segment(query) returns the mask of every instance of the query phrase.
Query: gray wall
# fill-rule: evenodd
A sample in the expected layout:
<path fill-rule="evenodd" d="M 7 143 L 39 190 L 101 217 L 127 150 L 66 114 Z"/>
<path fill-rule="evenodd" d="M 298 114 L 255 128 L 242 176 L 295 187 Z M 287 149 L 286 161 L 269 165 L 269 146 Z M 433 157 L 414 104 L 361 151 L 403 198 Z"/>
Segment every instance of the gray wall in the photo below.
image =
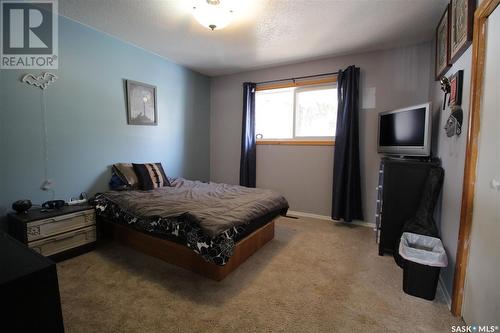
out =
<path fill-rule="evenodd" d="M 56 198 L 67 199 L 84 191 L 90 194 L 107 189 L 107 183 L 110 177 L 109 164 L 122 161 L 141 162 L 153 161 L 162 162 L 168 175 L 205 180 L 209 179 L 209 147 L 210 82 L 209 78 L 168 61 L 162 58 L 75 22 L 61 17 L 59 22 L 60 68 L 52 72 L 59 76 L 58 80 L 46 90 L 49 149 L 49 177 L 56 182 Z M 22 83 L 19 79 L 28 70 L 1 70 L 0 75 L 0 155 L 1 160 L 0 181 L 1 189 L 0 213 L 16 199 L 28 198 L 37 204 L 51 198 L 51 194 L 39 190 L 43 177 L 43 169 L 41 136 L 40 89 Z M 124 86 L 123 79 L 132 79 L 157 86 L 159 126 L 127 126 Z"/>
<path fill-rule="evenodd" d="M 326 59 L 212 78 L 211 87 L 211 181 L 237 184 L 239 181 L 239 170 L 242 106 L 242 82 L 249 81 L 253 82 L 335 71 L 354 64 L 361 68 L 360 148 L 362 172 L 362 184 L 365 218 L 366 222 L 374 222 L 377 176 L 380 158 L 376 151 L 377 123 L 377 116 L 379 112 L 428 101 L 431 60 L 431 43 L 427 43 L 402 48 Z M 291 205 L 291 209 L 321 215 L 330 215 L 333 157 L 333 147 L 257 146 L 257 186 L 275 189 L 284 193 Z"/>
<path fill-rule="evenodd" d="M 306 212 L 328 216 L 330 215 L 331 196 L 333 172 L 333 147 L 311 146 L 291 146 L 263 145 L 257 147 L 257 187 L 276 189 L 285 194 L 293 211 Z"/>
<path fill-rule="evenodd" d="M 468 125 L 472 52 L 472 47 L 470 47 L 453 65 L 445 75 L 449 77 L 459 70 L 464 70 L 462 105 L 464 119 L 461 136 L 448 138 L 443 129 L 450 114 L 450 108 L 442 109 L 444 95 L 440 89 L 439 82 L 432 80 L 430 85 L 431 89 L 431 96 L 434 107 L 434 153 L 441 159 L 445 174 L 444 182 L 439 205 L 436 211 L 436 221 L 440 230 L 442 240 L 447 252 L 449 261 L 448 267 L 441 270 L 441 278 L 449 297 L 452 293 L 460 220 L 462 190 L 465 159 L 466 141 Z"/>

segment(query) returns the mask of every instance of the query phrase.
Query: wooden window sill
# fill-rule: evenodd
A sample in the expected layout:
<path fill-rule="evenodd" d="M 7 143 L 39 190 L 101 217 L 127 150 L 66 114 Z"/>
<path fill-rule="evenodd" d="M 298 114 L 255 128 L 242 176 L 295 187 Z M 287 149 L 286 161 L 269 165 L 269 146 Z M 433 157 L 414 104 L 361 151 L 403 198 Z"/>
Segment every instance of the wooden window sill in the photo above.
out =
<path fill-rule="evenodd" d="M 256 143 L 258 145 L 285 145 L 306 146 L 333 146 L 335 145 L 335 141 L 331 140 L 257 140 Z"/>

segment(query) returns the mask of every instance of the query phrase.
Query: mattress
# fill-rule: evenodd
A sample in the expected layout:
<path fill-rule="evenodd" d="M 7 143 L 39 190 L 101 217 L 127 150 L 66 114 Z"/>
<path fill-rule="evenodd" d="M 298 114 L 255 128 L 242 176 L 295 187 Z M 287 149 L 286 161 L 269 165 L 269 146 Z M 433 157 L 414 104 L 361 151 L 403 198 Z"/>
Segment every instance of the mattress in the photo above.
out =
<path fill-rule="evenodd" d="M 274 191 L 223 184 L 195 182 L 180 178 L 174 180 L 171 187 L 166 187 L 149 191 L 110 191 L 97 195 L 95 199 L 96 213 L 98 217 L 110 222 L 127 226 L 139 231 L 143 232 L 184 245 L 200 255 L 207 261 L 221 266 L 226 264 L 232 255 L 236 243 L 257 229 L 266 224 L 279 215 L 285 215 L 288 208 L 287 200 Z"/>

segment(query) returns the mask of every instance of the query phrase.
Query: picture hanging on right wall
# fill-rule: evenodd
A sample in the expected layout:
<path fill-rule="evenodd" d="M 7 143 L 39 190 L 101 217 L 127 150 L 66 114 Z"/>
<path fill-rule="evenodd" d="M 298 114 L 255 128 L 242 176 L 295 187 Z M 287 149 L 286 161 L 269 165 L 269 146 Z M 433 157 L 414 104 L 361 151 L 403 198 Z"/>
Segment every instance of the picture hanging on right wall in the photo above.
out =
<path fill-rule="evenodd" d="M 462 101 L 462 94 L 463 70 L 459 70 L 454 74 L 450 77 L 449 82 L 450 80 L 450 91 L 449 106 L 460 106 Z"/>
<path fill-rule="evenodd" d="M 448 7 L 443 14 L 440 20 L 436 29 L 436 49 L 435 72 L 435 78 L 438 82 L 444 74 L 451 66 L 450 62 L 449 45 L 449 26 L 450 28 L 449 12 Z"/>
<path fill-rule="evenodd" d="M 451 0 L 450 13 L 451 16 L 450 51 L 451 60 L 453 64 L 472 43 L 473 27 L 473 18 L 476 5 L 476 0 Z"/>

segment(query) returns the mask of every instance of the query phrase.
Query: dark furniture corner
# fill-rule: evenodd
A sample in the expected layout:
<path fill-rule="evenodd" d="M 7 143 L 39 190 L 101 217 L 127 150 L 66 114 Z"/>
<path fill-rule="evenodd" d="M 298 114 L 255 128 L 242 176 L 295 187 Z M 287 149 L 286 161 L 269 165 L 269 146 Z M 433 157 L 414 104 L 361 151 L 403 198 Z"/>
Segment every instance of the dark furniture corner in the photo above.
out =
<path fill-rule="evenodd" d="M 50 260 L 35 252 L 8 235 L 0 231 L 0 320 L 3 330 L 11 332 L 64 332 L 63 322 L 57 276 L 56 265 Z"/>
<path fill-rule="evenodd" d="M 397 253 L 399 242 L 404 224 L 415 215 L 419 206 L 427 178 L 431 169 L 440 165 L 439 160 L 425 161 L 406 159 L 383 158 L 381 163 L 379 183 L 379 204 L 378 209 L 379 229 L 380 233 L 379 238 L 379 255 L 386 253 L 392 254 Z"/>

